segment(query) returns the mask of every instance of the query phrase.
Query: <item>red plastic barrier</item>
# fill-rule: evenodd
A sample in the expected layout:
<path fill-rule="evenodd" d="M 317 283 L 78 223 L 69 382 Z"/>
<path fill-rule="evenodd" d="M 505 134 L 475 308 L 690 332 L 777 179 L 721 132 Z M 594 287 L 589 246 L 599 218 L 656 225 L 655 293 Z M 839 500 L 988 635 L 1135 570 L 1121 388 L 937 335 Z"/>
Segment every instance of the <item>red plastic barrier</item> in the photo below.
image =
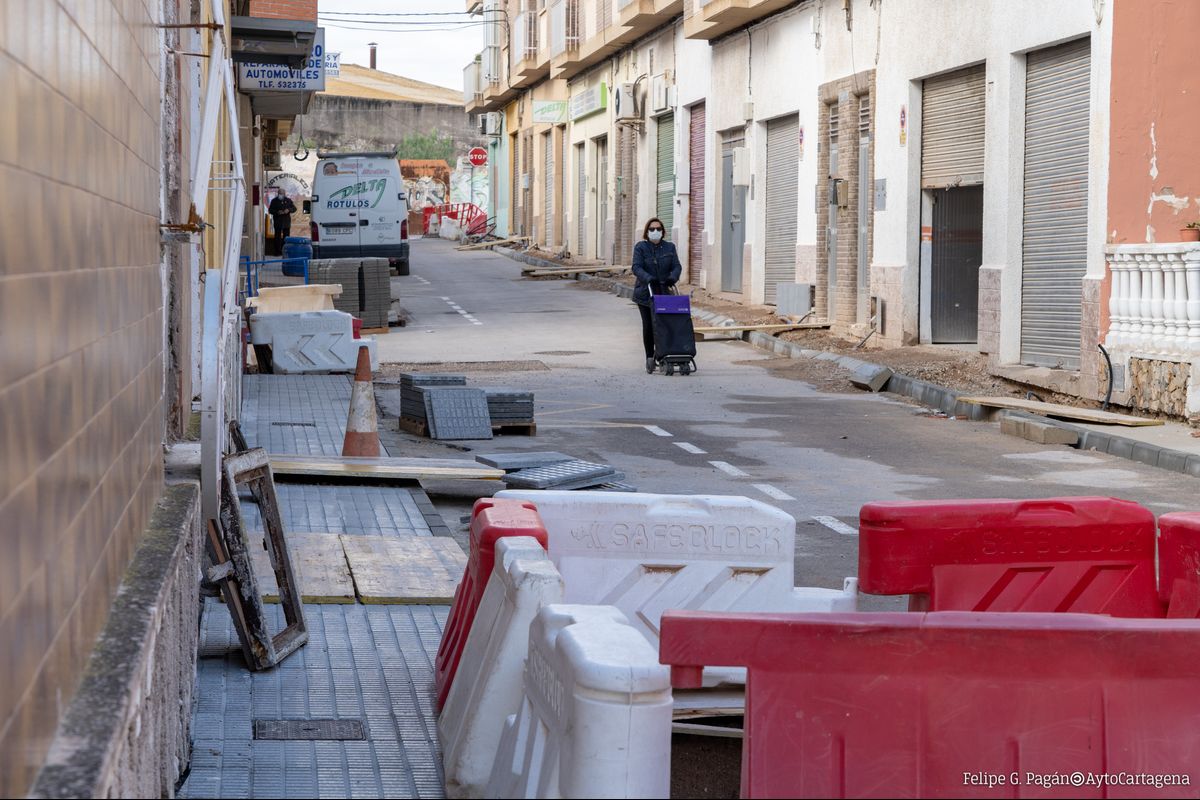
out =
<path fill-rule="evenodd" d="M 671 666 L 675 688 L 698 688 L 704 666 L 743 666 L 748 669 L 740 797 L 1194 797 L 1200 780 L 1200 658 L 1200 622 L 1189 620 L 1129 620 L 1096 615 L 946 612 L 923 614 L 874 613 L 773 615 L 741 613 L 668 612 L 663 616 L 660 661 Z M 1059 781 L 1079 771 L 1087 781 L 1091 775 L 1185 776 L 1191 785 L 1038 786 L 1036 775 Z"/>
<path fill-rule="evenodd" d="M 536 538 L 544 549 L 547 545 L 547 532 L 534 503 L 523 501 L 484 498 L 476 501 L 473 510 L 470 532 L 470 551 L 464 575 L 456 590 L 446 628 L 437 653 L 435 669 L 436 702 L 439 712 L 446 700 L 474 618 L 494 565 L 496 541 L 502 537 L 529 536 Z"/>
<path fill-rule="evenodd" d="M 859 579 L 862 592 L 885 595 L 911 594 L 910 610 L 1022 611 L 1103 613 L 1123 617 L 1162 617 L 1166 611 L 1158 596 L 1155 578 L 1155 521 L 1152 512 L 1136 503 L 1103 497 L 1073 497 L 1038 500 L 971 500 L 866 504 L 860 512 Z"/>
<path fill-rule="evenodd" d="M 1174 618 L 1200 618 L 1200 513 L 1172 513 L 1159 517 L 1159 588 L 1161 601 L 1167 605 L 1167 616 Z"/>

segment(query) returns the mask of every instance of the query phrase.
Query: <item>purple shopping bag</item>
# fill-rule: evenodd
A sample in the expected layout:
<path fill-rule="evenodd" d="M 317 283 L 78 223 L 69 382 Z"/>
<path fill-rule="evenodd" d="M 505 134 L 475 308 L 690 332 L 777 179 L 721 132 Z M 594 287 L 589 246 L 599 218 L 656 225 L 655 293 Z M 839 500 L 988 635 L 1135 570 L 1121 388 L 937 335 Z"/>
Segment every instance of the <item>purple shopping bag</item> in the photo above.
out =
<path fill-rule="evenodd" d="M 653 311 L 657 314 L 690 314 L 690 297 L 687 295 L 661 295 L 657 294 L 652 297 L 653 303 Z"/>

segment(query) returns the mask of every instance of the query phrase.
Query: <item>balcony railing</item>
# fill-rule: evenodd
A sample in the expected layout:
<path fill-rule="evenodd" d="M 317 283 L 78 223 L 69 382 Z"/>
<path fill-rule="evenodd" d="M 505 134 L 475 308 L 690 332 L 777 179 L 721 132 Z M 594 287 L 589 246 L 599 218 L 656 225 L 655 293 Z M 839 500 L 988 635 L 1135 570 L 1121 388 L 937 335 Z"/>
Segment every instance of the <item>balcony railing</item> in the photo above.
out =
<path fill-rule="evenodd" d="M 1110 350 L 1139 353 L 1152 356 L 1183 357 L 1200 356 L 1200 244 L 1174 243 L 1170 244 L 1120 245 L 1108 248 L 1108 261 L 1112 278 L 1109 303 L 1110 327 L 1105 343 Z"/>
<path fill-rule="evenodd" d="M 475 102 L 482 93 L 483 88 L 482 77 L 482 54 L 464 68 L 463 77 L 464 83 L 463 98 L 465 106 Z"/>
<path fill-rule="evenodd" d="M 510 59 L 513 64 L 529 59 L 536 59 L 538 44 L 538 35 L 536 14 L 528 12 L 523 12 L 515 16 L 512 27 L 512 38 L 510 48 Z"/>
<path fill-rule="evenodd" d="M 500 84 L 502 78 L 501 63 L 501 48 L 497 45 L 491 45 L 484 48 L 482 55 L 482 67 L 481 84 L 485 89 L 490 85 Z"/>
<path fill-rule="evenodd" d="M 580 27 L 579 0 L 556 0 L 551 7 L 550 33 L 551 31 L 550 52 L 551 57 L 556 57 L 567 51 L 578 49 L 580 42 L 581 34 Z"/>

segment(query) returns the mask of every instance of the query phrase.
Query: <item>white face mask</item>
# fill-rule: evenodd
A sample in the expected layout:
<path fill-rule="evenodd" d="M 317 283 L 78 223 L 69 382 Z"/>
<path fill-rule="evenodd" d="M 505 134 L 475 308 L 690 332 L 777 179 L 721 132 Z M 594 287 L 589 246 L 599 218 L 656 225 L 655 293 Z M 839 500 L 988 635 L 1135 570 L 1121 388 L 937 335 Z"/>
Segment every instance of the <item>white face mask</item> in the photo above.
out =
<path fill-rule="evenodd" d="M 656 243 L 662 239 L 663 235 L 663 231 L 649 231 L 648 234 L 649 241 Z"/>

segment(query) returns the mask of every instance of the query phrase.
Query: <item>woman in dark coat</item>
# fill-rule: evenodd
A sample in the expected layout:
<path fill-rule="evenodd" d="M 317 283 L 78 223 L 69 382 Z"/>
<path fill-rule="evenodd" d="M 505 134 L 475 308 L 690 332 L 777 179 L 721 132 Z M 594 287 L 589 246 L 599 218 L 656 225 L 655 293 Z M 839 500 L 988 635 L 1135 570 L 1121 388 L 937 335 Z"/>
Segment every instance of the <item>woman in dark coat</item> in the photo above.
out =
<path fill-rule="evenodd" d="M 679 281 L 683 270 L 674 244 L 665 240 L 665 227 L 659 218 L 651 218 L 644 227 L 643 240 L 634 245 L 632 269 L 636 279 L 633 299 L 641 312 L 643 340 L 646 358 L 646 369 L 649 374 L 655 370 L 653 323 L 650 288 L 651 283 L 655 292 L 663 292 Z"/>

